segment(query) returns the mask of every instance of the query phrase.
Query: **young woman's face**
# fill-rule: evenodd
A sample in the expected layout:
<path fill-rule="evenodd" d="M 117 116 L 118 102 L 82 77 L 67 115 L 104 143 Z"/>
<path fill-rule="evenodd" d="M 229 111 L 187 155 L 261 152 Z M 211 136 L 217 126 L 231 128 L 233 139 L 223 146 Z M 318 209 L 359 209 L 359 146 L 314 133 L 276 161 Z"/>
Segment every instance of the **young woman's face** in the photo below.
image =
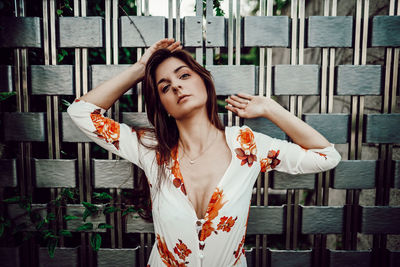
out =
<path fill-rule="evenodd" d="M 155 77 L 157 89 L 159 93 L 160 99 L 162 104 L 168 113 L 176 119 L 183 119 L 191 114 L 202 109 L 206 109 L 207 93 L 205 85 L 201 77 L 197 73 L 190 69 L 184 61 L 174 57 L 170 57 L 162 62 L 157 68 L 155 72 Z"/>

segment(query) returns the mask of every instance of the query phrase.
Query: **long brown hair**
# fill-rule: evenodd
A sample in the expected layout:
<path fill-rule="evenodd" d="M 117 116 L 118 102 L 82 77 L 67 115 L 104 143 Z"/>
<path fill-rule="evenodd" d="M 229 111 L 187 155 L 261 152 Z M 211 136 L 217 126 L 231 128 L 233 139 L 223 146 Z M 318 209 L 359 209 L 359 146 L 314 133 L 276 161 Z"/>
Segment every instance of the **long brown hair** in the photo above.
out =
<path fill-rule="evenodd" d="M 189 68 L 200 76 L 205 84 L 207 95 L 207 100 L 206 104 L 207 114 L 210 121 L 216 128 L 223 130 L 224 126 L 221 122 L 218 116 L 218 110 L 216 93 L 214 83 L 211 74 L 192 57 L 190 53 L 184 50 L 176 50 L 172 52 L 166 49 L 160 49 L 153 53 L 146 64 L 145 73 L 143 81 L 143 92 L 147 115 L 148 120 L 154 128 L 144 128 L 138 129 L 146 132 L 145 137 L 150 133 L 156 141 L 156 145 L 151 146 L 143 142 L 142 135 L 138 135 L 141 144 L 150 149 L 155 149 L 158 160 L 158 169 L 157 190 L 159 190 L 162 182 L 166 181 L 168 177 L 165 171 L 166 166 L 162 163 L 169 163 L 171 160 L 171 151 L 177 146 L 179 138 L 179 131 L 175 119 L 167 113 L 161 102 L 156 83 L 155 74 L 157 67 L 165 60 L 172 57 L 179 59 L 186 63 Z M 149 215 L 151 210 L 145 210 L 145 214 Z M 147 194 L 149 197 L 149 190 Z"/>

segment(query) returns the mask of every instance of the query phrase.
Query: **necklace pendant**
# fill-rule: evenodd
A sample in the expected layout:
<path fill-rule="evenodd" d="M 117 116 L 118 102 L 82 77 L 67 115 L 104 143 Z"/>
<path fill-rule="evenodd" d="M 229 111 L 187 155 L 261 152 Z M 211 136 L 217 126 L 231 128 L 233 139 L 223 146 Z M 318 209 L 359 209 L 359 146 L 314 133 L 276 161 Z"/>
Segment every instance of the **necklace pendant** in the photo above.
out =
<path fill-rule="evenodd" d="M 188 161 L 191 163 L 189 164 L 194 164 L 194 161 L 192 160 Z"/>

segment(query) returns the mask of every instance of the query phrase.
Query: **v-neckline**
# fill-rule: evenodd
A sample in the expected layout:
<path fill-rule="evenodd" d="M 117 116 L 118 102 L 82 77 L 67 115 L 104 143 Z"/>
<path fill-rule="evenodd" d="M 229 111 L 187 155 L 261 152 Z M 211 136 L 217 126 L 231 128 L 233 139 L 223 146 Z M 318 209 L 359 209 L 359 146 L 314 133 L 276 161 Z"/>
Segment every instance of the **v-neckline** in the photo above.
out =
<path fill-rule="evenodd" d="M 180 190 L 179 190 L 184 196 L 187 200 L 192 210 L 197 221 L 205 219 L 207 215 L 207 211 L 209 208 L 211 200 L 213 195 L 216 191 L 221 185 L 227 174 L 231 168 L 232 165 L 234 161 L 234 154 L 231 147 L 229 140 L 228 142 L 227 128 L 226 126 L 224 130 L 225 136 L 225 140 L 228 146 L 229 150 L 231 154 L 231 160 L 223 175 L 222 176 L 212 192 L 211 196 L 207 204 L 206 214 L 205 212 L 204 218 L 199 218 L 198 219 L 197 214 L 192 202 L 191 202 L 188 194 L 186 190 L 186 195 Z M 181 175 L 182 179 L 182 184 L 185 185 L 184 180 L 184 178 L 180 169 L 179 152 L 177 148 L 176 157 L 179 164 L 179 171 Z"/>

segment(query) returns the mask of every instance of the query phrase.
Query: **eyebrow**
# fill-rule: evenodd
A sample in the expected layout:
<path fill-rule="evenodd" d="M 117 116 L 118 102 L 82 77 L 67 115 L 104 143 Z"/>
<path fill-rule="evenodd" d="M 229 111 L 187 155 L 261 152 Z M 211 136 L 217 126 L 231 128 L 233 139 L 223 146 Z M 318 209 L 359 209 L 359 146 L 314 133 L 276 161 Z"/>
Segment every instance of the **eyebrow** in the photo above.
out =
<path fill-rule="evenodd" d="M 174 70 L 174 73 L 177 73 L 180 69 L 184 67 L 189 67 L 185 65 L 181 65 L 183 66 L 180 66 Z M 169 79 L 161 78 L 163 79 L 161 79 L 157 82 L 157 86 L 161 83 Z"/>

